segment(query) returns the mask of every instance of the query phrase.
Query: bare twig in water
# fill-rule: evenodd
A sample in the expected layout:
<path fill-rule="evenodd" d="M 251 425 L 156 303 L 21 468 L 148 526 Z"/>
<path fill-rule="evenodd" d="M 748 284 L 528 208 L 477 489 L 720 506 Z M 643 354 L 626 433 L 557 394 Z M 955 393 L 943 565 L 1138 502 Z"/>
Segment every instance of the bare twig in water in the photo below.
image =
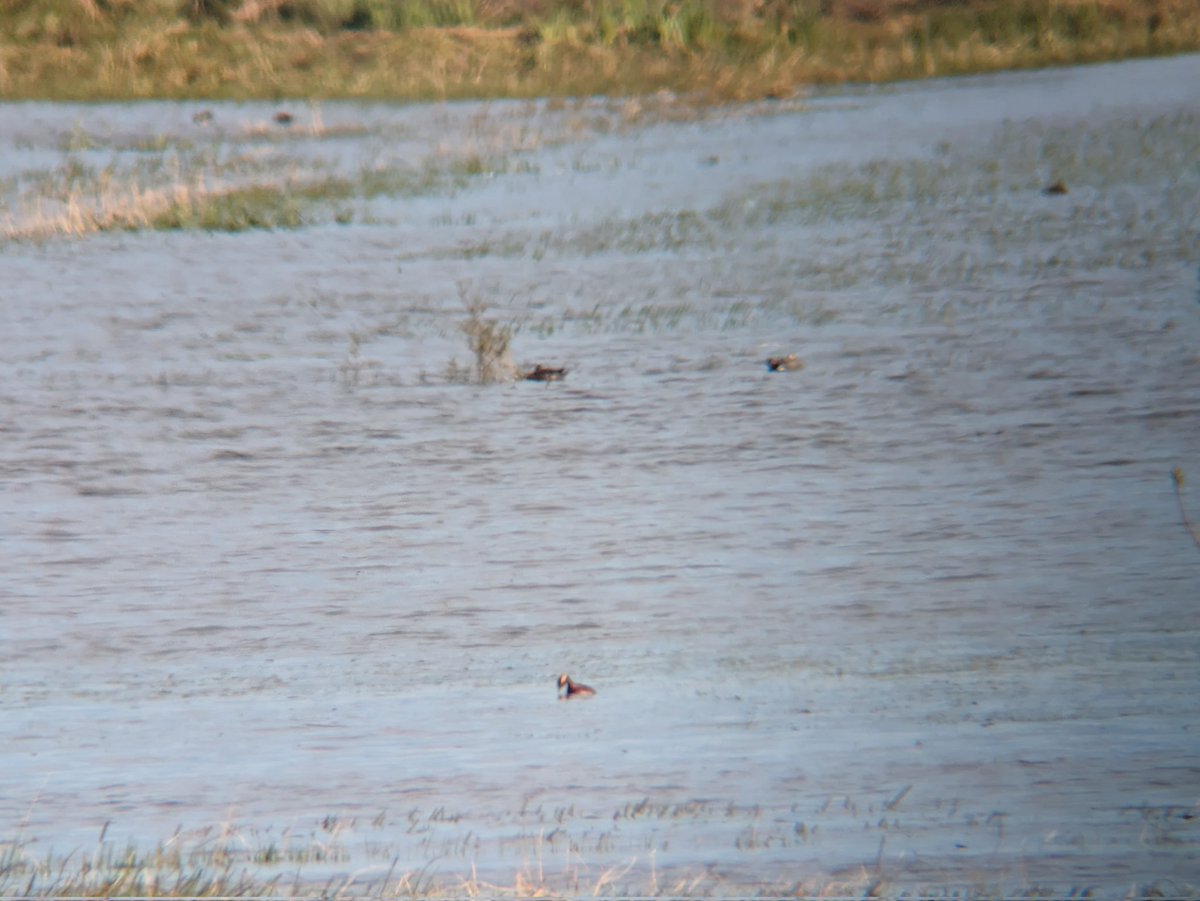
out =
<path fill-rule="evenodd" d="M 1181 467 L 1175 467 L 1172 471 L 1173 484 L 1182 521 L 1197 547 L 1200 548 L 1200 536 L 1188 517 L 1184 503 L 1182 490 L 1185 482 L 1184 472 Z"/>

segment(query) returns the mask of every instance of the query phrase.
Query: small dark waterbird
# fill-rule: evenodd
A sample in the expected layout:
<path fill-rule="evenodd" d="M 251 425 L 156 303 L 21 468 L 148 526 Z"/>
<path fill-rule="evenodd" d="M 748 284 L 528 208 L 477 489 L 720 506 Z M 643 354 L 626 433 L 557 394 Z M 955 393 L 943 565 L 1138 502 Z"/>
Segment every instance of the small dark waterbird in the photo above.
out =
<path fill-rule="evenodd" d="M 546 382 L 562 380 L 567 375 L 567 369 L 562 367 L 556 368 L 538 364 L 534 369 L 527 372 L 522 376 L 525 380 Z"/>
<path fill-rule="evenodd" d="M 772 357 L 767 359 L 766 363 L 768 370 L 773 372 L 790 371 L 798 371 L 804 367 L 804 362 L 795 354 L 791 354 L 781 357 Z"/>
<path fill-rule="evenodd" d="M 559 696 L 559 700 L 568 700 L 594 696 L 596 693 L 594 689 L 589 686 L 574 682 L 564 671 L 558 679 L 558 688 L 560 692 L 564 692 Z"/>

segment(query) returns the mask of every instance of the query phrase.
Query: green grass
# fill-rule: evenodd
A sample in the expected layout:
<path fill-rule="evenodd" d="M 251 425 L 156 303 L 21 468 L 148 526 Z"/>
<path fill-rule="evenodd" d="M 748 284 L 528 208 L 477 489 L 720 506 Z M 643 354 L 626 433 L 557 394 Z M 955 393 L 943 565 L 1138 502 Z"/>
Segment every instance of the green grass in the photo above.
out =
<path fill-rule="evenodd" d="M 305 207 L 311 205 L 314 198 L 322 196 L 325 187 L 316 185 L 303 187 L 293 190 L 284 187 L 254 185 L 225 192 L 178 200 L 149 220 L 148 228 L 161 230 L 194 229 L 235 232 L 250 229 L 297 228 L 305 224 Z M 346 187 L 338 182 L 335 193 L 344 193 Z"/>

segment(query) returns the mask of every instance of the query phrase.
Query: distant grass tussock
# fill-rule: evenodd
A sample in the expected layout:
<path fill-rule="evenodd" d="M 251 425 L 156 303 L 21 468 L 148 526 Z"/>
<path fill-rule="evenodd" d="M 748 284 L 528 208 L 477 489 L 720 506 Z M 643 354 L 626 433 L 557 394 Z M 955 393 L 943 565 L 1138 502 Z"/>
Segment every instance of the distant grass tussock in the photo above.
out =
<path fill-rule="evenodd" d="M 196 229 L 215 231 L 242 231 L 251 229 L 298 228 L 309 223 L 308 212 L 322 206 L 352 197 L 359 191 L 358 186 L 343 178 L 327 177 L 318 180 L 288 184 L 255 184 L 213 192 L 204 192 L 177 196 L 174 202 L 150 218 L 147 227 L 161 230 Z M 341 221 L 347 214 L 339 213 L 335 216 Z"/>
<path fill-rule="evenodd" d="M 98 190 L 69 196 L 63 203 L 45 207 L 42 211 L 26 215 L 20 225 L 0 226 L 0 233 L 11 239 L 41 239 L 59 235 L 80 236 L 95 232 L 150 229 L 165 230 L 196 229 L 215 231 L 242 231 L 250 229 L 297 228 L 309 223 L 308 214 L 319 206 L 349 193 L 348 183 L 338 179 L 328 179 L 318 183 L 294 185 L 257 184 L 211 191 L 199 183 L 192 185 L 181 183 L 169 188 L 145 189 L 130 185 L 115 191 Z"/>
<path fill-rule="evenodd" d="M 459 283 L 459 295 L 468 316 L 460 326 L 475 361 L 473 372 L 468 374 L 452 361 L 446 373 L 448 381 L 472 381 L 478 384 L 491 384 L 513 380 L 516 376 L 516 368 L 511 357 L 512 326 L 486 316 L 488 308 L 487 302 L 470 293 L 466 284 Z"/>
<path fill-rule="evenodd" d="M 847 80 L 873 81 L 1169 53 L 1200 48 L 1200 6 L 1186 0 L 760 0 L 283 0 L 13 0 L 0 6 L 0 97 L 57 99 L 346 97 L 410 99 L 643 93 L 664 88 L 732 99 L 790 93 L 800 84 Z"/>

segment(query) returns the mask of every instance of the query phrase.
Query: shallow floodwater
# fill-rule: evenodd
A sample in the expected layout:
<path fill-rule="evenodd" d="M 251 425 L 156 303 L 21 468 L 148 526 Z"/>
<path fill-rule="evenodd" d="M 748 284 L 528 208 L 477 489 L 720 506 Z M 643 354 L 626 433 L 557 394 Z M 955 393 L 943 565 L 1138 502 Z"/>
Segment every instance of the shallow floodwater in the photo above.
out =
<path fill-rule="evenodd" d="M 0 173 L 10 189 L 72 153 L 122 160 L 119 142 L 170 134 L 351 172 L 365 160 L 441 158 L 484 140 L 509 162 L 423 194 L 350 200 L 351 220 L 288 231 L 120 233 L 0 247 L 0 824 L 0 844 L 28 861 L 107 845 L 225 852 L 263 876 L 368 883 L 411 870 L 451 884 L 462 878 L 705 892 L 745 886 L 964 886 L 1118 894 L 1151 884 L 1194 895 L 1200 882 L 1200 556 L 1181 518 L 1170 470 L 1185 470 L 1184 504 L 1200 519 L 1200 173 L 1195 164 L 1200 56 L 824 94 L 797 103 L 612 119 L 604 105 L 323 106 L 327 135 L 286 139 L 255 127 L 273 108 L 216 104 L 212 127 L 193 123 L 189 105 L 0 105 Z M 516 361 L 569 367 L 563 383 L 464 384 L 463 294 L 512 327 Z M 555 680 L 563 670 L 599 689 L 588 702 L 556 703 Z M 806 360 L 802 372 L 768 374 L 762 360 L 793 351 Z M 63 150 L 81 132 L 111 144 Z M 1059 177 L 1070 194 L 1042 194 Z"/>

